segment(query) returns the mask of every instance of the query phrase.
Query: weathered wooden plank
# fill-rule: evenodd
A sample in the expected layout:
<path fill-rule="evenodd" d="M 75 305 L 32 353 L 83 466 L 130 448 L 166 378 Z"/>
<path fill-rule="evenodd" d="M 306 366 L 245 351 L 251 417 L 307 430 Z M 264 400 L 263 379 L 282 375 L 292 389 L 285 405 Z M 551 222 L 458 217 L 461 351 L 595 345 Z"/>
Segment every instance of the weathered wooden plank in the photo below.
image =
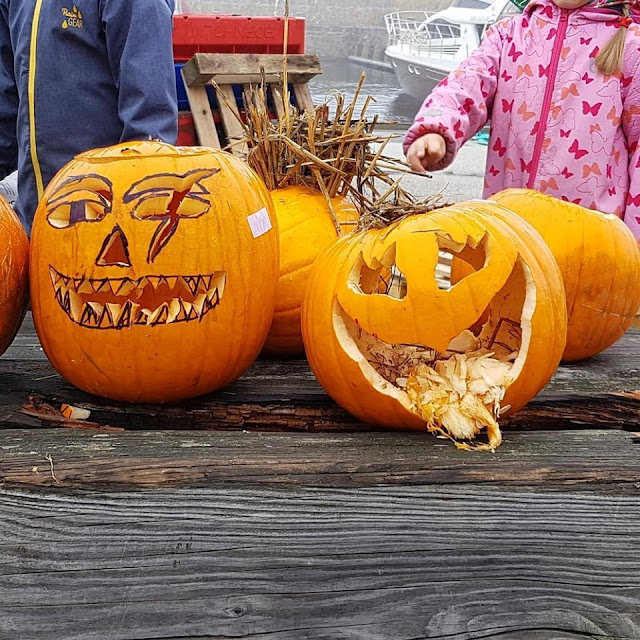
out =
<path fill-rule="evenodd" d="M 62 404 L 70 404 L 91 411 L 90 425 L 126 429 L 243 430 L 318 432 L 345 432 L 384 431 L 384 427 L 375 427 L 362 423 L 335 404 L 318 386 L 314 393 L 305 394 L 290 380 L 270 393 L 268 388 L 261 389 L 265 396 L 257 397 L 249 379 L 245 379 L 246 391 L 240 383 L 207 397 L 184 402 L 179 405 L 133 405 L 118 403 L 88 395 L 67 384 L 56 375 L 45 376 L 40 365 L 34 384 L 39 386 L 40 395 L 33 396 L 26 392 L 7 389 L 0 393 L 0 423 L 3 427 L 44 426 L 78 426 L 62 424 L 60 409 Z M 636 391 L 627 395 L 586 393 L 576 394 L 546 392 L 513 416 L 503 421 L 504 429 L 570 429 L 601 428 L 635 430 L 640 420 L 640 396 Z M 0 372 L 0 384 L 12 380 Z"/>
<path fill-rule="evenodd" d="M 217 149 L 221 148 L 220 142 L 209 101 L 206 89 L 206 87 L 191 87 L 185 85 L 187 95 L 196 130 L 198 137 L 198 141 L 201 146 L 209 147 Z"/>
<path fill-rule="evenodd" d="M 0 430 L 0 484 L 5 487 L 39 487 L 126 490 L 131 488 L 168 487 L 202 487 L 255 485 L 341 487 L 388 485 L 437 485 L 471 483 L 488 485 L 539 487 L 549 491 L 572 489 L 584 491 L 637 494 L 640 486 L 640 438 L 635 434 L 609 431 L 514 432 L 505 434 L 505 441 L 495 454 L 459 451 L 450 444 L 425 434 L 374 433 L 350 434 L 292 434 L 177 432 L 104 432 L 51 429 Z"/>
<path fill-rule="evenodd" d="M 336 405 L 318 384 L 305 361 L 279 361 L 259 360 L 238 381 L 214 394 L 177 405 L 131 405 L 112 402 L 85 394 L 64 381 L 46 361 L 34 335 L 31 320 L 28 316 L 15 344 L 0 361 L 0 424 L 7 426 L 35 426 L 53 423 L 45 413 L 39 420 L 18 411 L 33 393 L 55 410 L 63 403 L 78 405 L 92 412 L 91 420 L 101 425 L 132 429 L 240 429 L 315 431 L 368 431 L 372 429 L 354 419 Z M 640 420 L 640 401 L 632 396 L 620 396 L 619 392 L 632 392 L 640 389 L 640 332 L 635 329 L 604 353 L 587 361 L 561 366 L 553 380 L 541 394 L 508 422 L 517 429 L 598 428 L 635 429 Z"/>
<path fill-rule="evenodd" d="M 636 640 L 640 637 L 640 551 L 637 543 L 640 498 L 566 494 L 554 495 L 461 486 L 338 490 L 219 490 L 143 492 L 116 495 L 54 492 L 31 494 L 0 490 L 0 637 L 22 640 L 44 637 L 59 640 L 119 640 L 163 638 L 242 638 L 278 640 L 324 639 L 369 640 L 565 640 L 569 639 Z"/>
<path fill-rule="evenodd" d="M 293 85 L 293 89 L 297 104 L 300 111 L 313 111 L 314 107 L 312 96 L 308 84 L 298 82 L 292 79 Z"/>
<path fill-rule="evenodd" d="M 183 72 L 186 84 L 190 86 L 203 86 L 213 81 L 226 84 L 251 82 L 260 82 L 263 72 L 269 82 L 282 79 L 283 69 L 283 59 L 282 55 L 266 54 L 227 54 L 197 53 L 183 66 Z M 314 54 L 294 54 L 287 57 L 288 74 L 292 82 L 307 82 L 323 72 L 318 56 Z"/>
<path fill-rule="evenodd" d="M 228 85 L 221 85 L 216 88 L 220 113 L 227 135 L 227 143 L 230 152 L 237 156 L 242 157 L 246 156 L 246 144 L 237 144 L 244 136 L 243 129 L 239 118 L 239 114 L 235 96 L 232 86 Z"/>

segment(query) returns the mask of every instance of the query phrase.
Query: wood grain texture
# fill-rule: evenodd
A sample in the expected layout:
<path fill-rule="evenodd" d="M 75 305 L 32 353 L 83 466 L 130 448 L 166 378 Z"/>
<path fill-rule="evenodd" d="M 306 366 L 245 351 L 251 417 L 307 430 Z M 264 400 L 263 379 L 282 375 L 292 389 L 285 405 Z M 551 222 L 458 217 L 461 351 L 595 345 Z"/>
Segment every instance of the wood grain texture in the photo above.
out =
<path fill-rule="evenodd" d="M 214 81 L 227 84 L 248 82 L 252 83 L 260 82 L 263 74 L 268 82 L 281 80 L 283 72 L 283 60 L 282 55 L 269 54 L 235 54 L 197 53 L 183 66 L 183 72 L 186 83 L 190 86 L 202 86 Z M 318 56 L 314 54 L 289 54 L 287 58 L 288 73 L 292 82 L 307 82 L 323 72 Z"/>
<path fill-rule="evenodd" d="M 567 490 L 636 495 L 640 487 L 640 438 L 636 434 L 613 431 L 568 431 L 522 432 L 507 434 L 504 443 L 495 453 L 458 451 L 450 444 L 425 434 L 364 433 L 352 434 L 324 434 L 197 432 L 100 432 L 54 429 L 0 430 L 0 485 L 7 489 L 20 487 L 106 489 L 117 491 L 160 487 L 278 486 L 351 487 L 473 484 L 487 486 L 535 487 L 548 492 Z"/>
<path fill-rule="evenodd" d="M 29 316 L 14 344 L 0 361 L 0 425 L 12 427 L 57 425 L 45 416 L 39 418 L 20 413 L 20 409 L 32 394 L 38 395 L 44 403 L 56 408 L 64 402 L 91 410 L 91 421 L 101 425 L 129 429 L 220 429 L 316 432 L 321 431 L 362 432 L 371 430 L 337 406 L 326 394 L 314 377 L 306 362 L 301 360 L 283 361 L 258 360 L 239 380 L 216 393 L 177 405 L 132 405 L 112 402 L 83 393 L 64 381 L 47 362 L 35 336 L 31 320 Z M 624 392 L 634 392 L 640 389 L 640 331 L 633 330 L 602 355 L 586 361 L 561 366 L 546 389 L 507 423 L 506 428 L 537 429 L 613 428 L 634 431 L 640 422 L 640 400 L 631 395 L 618 395 Z"/>
<path fill-rule="evenodd" d="M 640 554 L 637 542 L 640 497 L 553 495 L 463 486 L 454 487 L 378 488 L 351 490 L 322 489 L 161 491 L 120 494 L 0 492 L 0 637 L 15 640 L 49 638 L 60 640 L 104 640 L 214 638 L 363 640 L 588 639 L 637 640 L 640 636 Z"/>
<path fill-rule="evenodd" d="M 185 84 L 185 89 L 188 99 L 198 138 L 199 145 L 218 149 L 222 148 L 217 131 L 207 92 L 205 87 L 190 87 Z"/>

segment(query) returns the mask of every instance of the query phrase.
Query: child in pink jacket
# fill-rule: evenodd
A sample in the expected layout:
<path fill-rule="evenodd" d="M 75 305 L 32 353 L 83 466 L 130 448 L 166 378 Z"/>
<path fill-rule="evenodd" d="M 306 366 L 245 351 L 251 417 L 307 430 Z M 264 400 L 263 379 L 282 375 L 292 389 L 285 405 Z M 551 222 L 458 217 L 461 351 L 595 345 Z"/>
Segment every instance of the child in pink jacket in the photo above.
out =
<path fill-rule="evenodd" d="M 405 137 L 404 148 L 411 167 L 417 171 L 445 169 L 453 160 L 460 147 L 492 119 L 484 186 L 484 198 L 508 187 L 527 187 L 623 218 L 640 241 L 640 27 L 636 23 L 640 16 L 627 2 L 594 0 L 532 0 L 523 13 L 501 21 L 488 30 L 479 48 L 432 91 Z"/>

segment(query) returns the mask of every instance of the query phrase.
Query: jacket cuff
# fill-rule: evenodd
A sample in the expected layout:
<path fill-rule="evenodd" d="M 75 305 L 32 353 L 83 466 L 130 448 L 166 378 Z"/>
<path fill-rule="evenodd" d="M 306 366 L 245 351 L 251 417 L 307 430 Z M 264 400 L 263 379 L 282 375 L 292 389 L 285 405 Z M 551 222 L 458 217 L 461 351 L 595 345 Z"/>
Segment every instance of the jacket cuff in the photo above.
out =
<path fill-rule="evenodd" d="M 430 170 L 436 171 L 444 169 L 450 166 L 456 157 L 457 151 L 457 146 L 448 129 L 441 124 L 435 123 L 420 122 L 414 124 L 407 132 L 403 141 L 403 150 L 406 155 L 410 146 L 419 138 L 429 133 L 436 133 L 440 135 L 445 139 L 446 149 L 445 155 L 440 162 Z"/>

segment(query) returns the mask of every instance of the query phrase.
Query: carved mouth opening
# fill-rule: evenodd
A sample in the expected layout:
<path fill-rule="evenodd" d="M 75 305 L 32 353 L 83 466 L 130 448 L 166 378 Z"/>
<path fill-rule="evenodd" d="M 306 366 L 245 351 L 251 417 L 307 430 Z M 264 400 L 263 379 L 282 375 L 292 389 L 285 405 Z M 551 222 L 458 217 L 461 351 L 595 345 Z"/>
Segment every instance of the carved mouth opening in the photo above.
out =
<path fill-rule="evenodd" d="M 221 271 L 208 275 L 186 276 L 164 276 L 148 275 L 137 279 L 123 278 L 71 278 L 50 267 L 50 275 L 56 300 L 71 320 L 82 327 L 98 329 L 113 329 L 120 330 L 140 325 L 153 326 L 185 322 L 199 321 L 220 304 L 224 292 L 226 273 Z"/>
<path fill-rule="evenodd" d="M 525 361 L 530 337 L 530 323 L 535 305 L 535 289 L 526 264 L 519 258 L 509 278 L 476 323 L 453 338 L 444 352 L 439 352 L 428 345 L 408 344 L 391 344 L 364 330 L 357 320 L 350 317 L 336 300 L 334 307 L 334 328 L 343 348 L 359 365 L 361 370 L 379 392 L 395 398 L 406 408 L 424 420 L 428 430 L 440 437 L 451 439 L 460 449 L 493 450 L 503 441 L 497 419 L 511 407 L 501 405 L 507 388 L 519 374 Z M 377 270 L 362 263 L 352 272 L 350 286 L 365 294 L 389 296 L 401 301 L 411 291 L 411 282 L 407 282 L 395 262 L 395 252 L 388 252 Z M 445 249 L 442 245 L 435 276 L 440 290 L 450 290 L 464 278 L 452 278 L 451 264 L 454 259 L 464 260 L 470 273 L 480 270 L 486 263 L 486 254 L 479 261 L 477 252 L 472 264 L 465 262 L 473 252 L 450 243 Z M 424 275 L 433 278 L 434 274 Z"/>

